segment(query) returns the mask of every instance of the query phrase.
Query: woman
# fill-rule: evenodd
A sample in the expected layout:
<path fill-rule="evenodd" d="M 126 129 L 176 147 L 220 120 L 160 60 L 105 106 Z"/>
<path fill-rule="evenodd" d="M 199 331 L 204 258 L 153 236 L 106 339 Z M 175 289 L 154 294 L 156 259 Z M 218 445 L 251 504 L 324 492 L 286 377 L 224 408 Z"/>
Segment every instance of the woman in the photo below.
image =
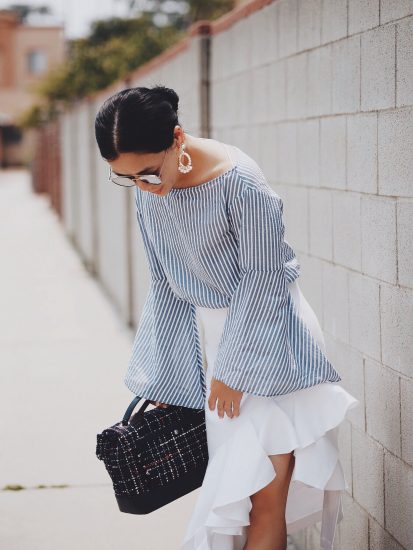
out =
<path fill-rule="evenodd" d="M 347 487 L 338 455 L 337 431 L 348 411 L 359 402 L 339 385 L 340 377 L 325 355 L 325 345 L 319 321 L 298 285 L 300 266 L 293 250 L 284 239 L 283 202 L 267 182 L 257 163 L 239 148 L 211 139 L 199 138 L 184 132 L 178 120 L 178 96 L 174 90 L 162 86 L 129 88 L 112 96 L 102 105 L 95 122 L 96 138 L 102 157 L 109 163 L 112 182 L 134 187 L 137 215 L 150 269 L 151 283 L 135 338 L 132 355 L 124 381 L 130 390 L 159 406 L 178 405 L 205 409 L 209 459 L 205 477 L 181 546 L 182 550 L 285 550 L 288 534 L 322 520 L 321 549 L 332 549 L 337 521 L 342 518 L 341 493 Z"/>

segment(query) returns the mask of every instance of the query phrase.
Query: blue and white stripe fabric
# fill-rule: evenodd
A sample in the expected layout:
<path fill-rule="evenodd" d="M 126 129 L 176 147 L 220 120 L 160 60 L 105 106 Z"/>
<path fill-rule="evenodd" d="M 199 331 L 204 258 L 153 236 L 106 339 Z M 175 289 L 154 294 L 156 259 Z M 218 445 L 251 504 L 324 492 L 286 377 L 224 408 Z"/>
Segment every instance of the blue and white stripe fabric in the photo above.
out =
<path fill-rule="evenodd" d="M 287 284 L 299 277 L 300 267 L 293 249 L 284 239 L 283 202 L 267 182 L 258 164 L 238 147 L 232 146 L 234 165 L 223 174 L 198 186 L 187 188 L 173 188 L 165 197 L 136 189 L 137 217 L 147 255 L 151 276 L 150 288 L 143 308 L 124 382 L 132 392 L 144 398 L 187 407 L 203 408 L 206 395 L 205 375 L 196 316 L 196 307 L 229 308 L 212 375 L 234 389 L 260 396 L 281 395 L 326 381 L 336 382 L 342 380 L 296 311 Z"/>

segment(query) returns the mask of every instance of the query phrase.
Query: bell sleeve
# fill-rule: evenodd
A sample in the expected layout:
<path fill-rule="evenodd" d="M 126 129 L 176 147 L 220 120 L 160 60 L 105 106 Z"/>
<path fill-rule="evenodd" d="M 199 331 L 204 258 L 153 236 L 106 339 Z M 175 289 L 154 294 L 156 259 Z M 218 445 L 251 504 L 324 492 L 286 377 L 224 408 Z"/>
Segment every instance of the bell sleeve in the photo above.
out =
<path fill-rule="evenodd" d="M 150 272 L 150 286 L 143 307 L 133 345 L 132 354 L 124 380 L 127 387 L 136 394 L 146 399 L 157 400 L 165 403 L 202 409 L 204 401 L 204 391 L 202 386 L 205 382 L 200 371 L 200 347 L 199 337 L 196 331 L 196 319 L 194 306 L 176 295 L 171 288 L 165 273 L 146 228 L 137 202 L 137 218 L 141 233 Z"/>
<path fill-rule="evenodd" d="M 283 243 L 284 239 L 284 225 L 282 220 L 283 204 L 280 197 L 267 188 L 246 187 L 234 201 L 229 211 L 229 222 L 239 244 L 239 281 L 232 296 L 214 364 L 213 377 L 234 389 L 261 396 L 271 396 L 282 394 L 284 389 L 288 384 L 288 378 L 295 363 L 288 336 L 288 292 Z"/>

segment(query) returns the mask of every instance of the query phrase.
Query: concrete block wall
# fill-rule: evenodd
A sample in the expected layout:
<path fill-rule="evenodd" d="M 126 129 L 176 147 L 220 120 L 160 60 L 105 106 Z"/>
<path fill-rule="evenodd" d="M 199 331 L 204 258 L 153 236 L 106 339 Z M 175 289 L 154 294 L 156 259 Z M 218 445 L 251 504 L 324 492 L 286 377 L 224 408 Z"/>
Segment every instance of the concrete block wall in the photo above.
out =
<path fill-rule="evenodd" d="M 175 89 L 180 96 L 179 119 L 185 130 L 196 135 L 205 135 L 206 127 L 205 107 L 203 103 L 202 84 L 205 79 L 205 67 L 202 62 L 204 43 L 204 29 L 202 24 L 193 27 L 187 38 L 108 88 L 79 102 L 61 116 L 62 185 L 63 223 L 69 236 L 89 271 L 96 276 L 123 320 L 130 326 L 137 327 L 149 286 L 149 273 L 142 240 L 137 223 L 133 188 L 122 188 L 108 181 L 109 169 L 107 162 L 101 158 L 94 136 L 94 119 L 100 107 L 107 98 L 124 88 L 135 86 L 150 86 L 160 83 Z"/>
<path fill-rule="evenodd" d="M 269 182 L 285 202 L 286 238 L 295 249 L 302 267 L 301 288 L 313 306 L 323 326 L 329 356 L 342 375 L 342 384 L 361 401 L 361 406 L 351 412 L 340 434 L 340 449 L 350 489 L 344 500 L 344 518 L 336 536 L 336 549 L 413 548 L 413 464 L 412 460 L 413 346 L 413 3 L 408 1 L 304 0 L 282 0 L 256 3 L 256 10 L 218 22 L 212 26 L 211 61 L 211 136 L 238 145 L 259 162 Z M 300 550 L 319 549 L 319 525 L 293 538 Z"/>

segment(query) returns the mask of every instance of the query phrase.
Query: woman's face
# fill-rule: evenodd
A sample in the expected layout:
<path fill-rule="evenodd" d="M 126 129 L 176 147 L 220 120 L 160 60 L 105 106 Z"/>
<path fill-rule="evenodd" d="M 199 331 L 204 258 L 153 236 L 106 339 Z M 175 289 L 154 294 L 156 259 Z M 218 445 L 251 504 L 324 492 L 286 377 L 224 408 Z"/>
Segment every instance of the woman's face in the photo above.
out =
<path fill-rule="evenodd" d="M 179 145 L 175 138 L 173 145 L 166 150 L 156 153 L 147 153 L 143 154 L 135 153 L 121 153 L 117 159 L 109 162 L 112 170 L 112 176 L 135 176 L 135 178 L 129 181 L 137 186 L 142 190 L 150 192 L 158 195 L 166 195 L 174 185 L 179 174 L 177 169 L 178 165 L 178 155 Z M 146 175 L 150 174 L 155 175 L 161 178 L 162 183 L 158 184 L 152 184 L 139 179 L 139 175 Z"/>

